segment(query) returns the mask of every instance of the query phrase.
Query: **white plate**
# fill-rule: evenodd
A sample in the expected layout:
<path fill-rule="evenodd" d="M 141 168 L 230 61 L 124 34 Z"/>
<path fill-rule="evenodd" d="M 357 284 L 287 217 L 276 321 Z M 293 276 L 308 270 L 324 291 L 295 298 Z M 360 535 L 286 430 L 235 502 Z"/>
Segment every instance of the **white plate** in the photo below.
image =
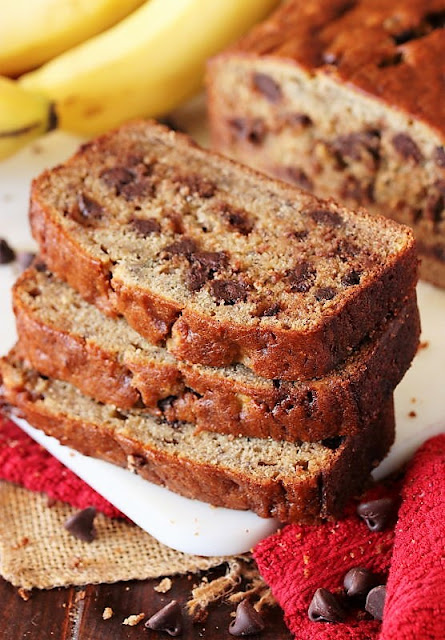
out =
<path fill-rule="evenodd" d="M 147 482 L 125 470 L 117 468 L 107 463 L 89 458 L 60 445 L 55 441 L 21 421 L 20 425 L 54 455 L 141 527 L 166 544 L 181 551 L 203 555 L 229 555 L 247 551 L 258 541 L 276 529 L 277 521 L 262 519 L 252 513 L 215 508 L 197 501 L 188 500 Z M 396 391 L 397 438 L 389 456 L 374 472 L 376 478 L 380 478 L 399 466 L 426 439 L 445 430 L 445 395 L 443 388 L 445 353 L 445 292 L 422 283 L 418 288 L 423 330 L 422 341 L 429 345 L 419 352 L 412 367 Z M 35 248 L 30 236 L 27 216 L 30 179 L 42 170 L 64 160 L 78 145 L 79 139 L 56 132 L 0 165 L 0 236 L 7 238 L 14 247 L 24 250 Z M 0 353 L 5 353 L 15 342 L 14 320 L 10 307 L 10 288 L 16 275 L 14 266 L 2 266 L 0 272 Z"/>

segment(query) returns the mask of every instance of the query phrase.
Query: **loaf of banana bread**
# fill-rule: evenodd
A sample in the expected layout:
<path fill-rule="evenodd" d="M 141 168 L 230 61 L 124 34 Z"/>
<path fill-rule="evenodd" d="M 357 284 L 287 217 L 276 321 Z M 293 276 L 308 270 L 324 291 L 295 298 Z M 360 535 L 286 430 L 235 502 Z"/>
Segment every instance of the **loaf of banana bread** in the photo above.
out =
<path fill-rule="evenodd" d="M 399 312 L 398 316 L 384 323 L 375 334 L 350 355 L 348 361 L 323 378 L 297 382 L 272 381 L 259 377 L 241 365 L 212 368 L 178 361 L 165 349 L 151 345 L 127 324 L 123 318 L 109 318 L 85 301 L 77 292 L 38 263 L 36 267 L 25 271 L 14 286 L 13 301 L 19 339 L 18 347 L 23 358 L 42 374 L 72 383 L 87 395 L 101 402 L 115 405 L 121 409 L 140 407 L 173 423 L 183 421 L 196 424 L 197 428 L 221 433 L 293 441 L 316 441 L 335 436 L 354 434 L 380 412 L 404 374 L 416 352 L 420 328 L 415 297 Z"/>
<path fill-rule="evenodd" d="M 134 328 L 152 344 L 164 346 L 180 359 L 217 367 L 240 362 L 264 377 L 290 380 L 322 376 L 339 364 L 388 316 L 403 308 L 411 297 L 417 277 L 417 256 L 411 231 L 384 218 L 371 217 L 364 212 L 352 212 L 329 201 L 321 201 L 296 188 L 268 178 L 200 148 L 188 138 L 154 123 L 133 122 L 82 147 L 73 158 L 33 181 L 30 216 L 33 234 L 50 269 L 80 292 L 84 298 L 112 316 L 121 313 Z"/>
<path fill-rule="evenodd" d="M 385 215 L 412 226 L 418 239 L 422 278 L 445 287 L 445 104 L 444 91 L 445 63 L 445 0 L 290 0 L 230 50 L 216 57 L 208 67 L 208 102 L 213 145 L 215 149 L 323 197 L 332 196 L 350 206 L 364 205 L 371 212 Z"/>
<path fill-rule="evenodd" d="M 152 482 L 163 485 L 180 494 L 216 505 L 237 509 L 251 509 L 263 517 L 273 516 L 284 522 L 293 521 L 313 522 L 326 517 L 338 515 L 348 498 L 362 489 L 371 469 L 387 452 L 394 438 L 394 421 L 392 399 L 383 407 L 381 415 L 355 436 L 340 437 L 317 443 L 294 443 L 253 438 L 239 438 L 203 431 L 197 434 L 193 425 L 182 423 L 174 427 L 165 421 L 136 410 L 121 411 L 110 405 L 103 405 L 84 396 L 71 384 L 42 377 L 36 372 L 26 368 L 13 353 L 9 357 L 0 361 L 0 372 L 3 379 L 2 393 L 6 401 L 15 406 L 32 425 L 85 454 L 100 458 L 130 469 Z"/>

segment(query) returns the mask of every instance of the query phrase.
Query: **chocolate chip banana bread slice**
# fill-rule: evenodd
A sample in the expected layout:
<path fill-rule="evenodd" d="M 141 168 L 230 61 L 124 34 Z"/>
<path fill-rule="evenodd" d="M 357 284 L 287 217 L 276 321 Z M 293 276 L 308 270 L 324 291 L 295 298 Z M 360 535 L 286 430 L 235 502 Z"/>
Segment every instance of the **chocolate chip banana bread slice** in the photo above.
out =
<path fill-rule="evenodd" d="M 332 196 L 352 207 L 363 205 L 372 213 L 385 214 L 414 228 L 422 258 L 420 277 L 445 287 L 445 108 L 444 89 L 445 63 L 445 0 L 290 0 L 230 50 L 213 59 L 208 70 L 208 101 L 213 144 L 216 149 L 258 168 L 311 191 L 322 197 Z"/>
<path fill-rule="evenodd" d="M 379 219 L 326 202 L 197 147 L 189 138 L 153 123 L 133 122 L 86 145 L 67 163 L 44 173 L 33 183 L 31 201 L 31 225 L 43 257 L 50 269 L 77 289 L 86 299 L 113 316 L 119 313 L 149 342 L 166 347 L 180 359 L 217 367 L 240 362 L 264 377 L 290 380 L 324 375 L 339 363 L 388 315 L 402 308 L 412 293 L 417 276 L 417 259 L 411 231 L 383 218 Z"/>
<path fill-rule="evenodd" d="M 36 370 L 45 375 L 72 383 L 85 394 L 99 401 L 115 405 L 121 409 L 140 407 L 173 423 L 184 421 L 196 424 L 197 428 L 221 433 L 293 441 L 316 441 L 331 437 L 354 434 L 378 414 L 407 369 L 416 352 L 419 335 L 419 319 L 415 297 L 392 319 L 387 321 L 339 367 L 323 378 L 297 382 L 272 381 L 259 377 L 241 365 L 214 368 L 177 361 L 167 350 L 151 345 L 127 324 L 123 318 L 109 318 L 85 301 L 75 290 L 38 264 L 21 275 L 13 290 L 13 303 L 16 316 L 20 353 Z"/>
<path fill-rule="evenodd" d="M 282 521 L 312 521 L 339 514 L 348 497 L 360 491 L 371 469 L 387 452 L 394 436 L 394 422 L 392 402 L 387 403 L 380 416 L 358 435 L 318 442 L 297 444 L 252 438 L 237 438 L 204 431 L 196 434 L 194 426 L 186 423 L 175 426 L 137 410 L 118 411 L 115 407 L 98 403 L 84 396 L 70 384 L 41 377 L 35 371 L 25 368 L 13 355 L 0 362 L 4 398 L 12 405 L 34 426 L 83 453 L 129 468 L 148 480 L 191 498 L 195 498 L 220 506 L 237 509 L 251 509 L 263 517 L 273 516 Z"/>

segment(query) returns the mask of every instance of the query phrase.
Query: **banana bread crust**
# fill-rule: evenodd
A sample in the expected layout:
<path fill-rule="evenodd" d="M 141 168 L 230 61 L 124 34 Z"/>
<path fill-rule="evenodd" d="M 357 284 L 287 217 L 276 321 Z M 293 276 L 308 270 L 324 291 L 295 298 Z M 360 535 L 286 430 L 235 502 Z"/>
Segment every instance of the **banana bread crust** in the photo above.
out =
<path fill-rule="evenodd" d="M 193 460 L 193 453 L 177 455 L 142 444 L 128 429 L 111 432 L 106 425 L 46 406 L 28 381 L 21 385 L 12 380 L 9 371 L 11 364 L 4 359 L 0 363 L 3 380 L 2 392 L 6 402 L 13 406 L 34 426 L 84 454 L 109 461 L 119 466 L 130 469 L 151 482 L 162 485 L 184 496 L 205 501 L 217 506 L 243 510 L 250 509 L 263 517 L 276 517 L 282 522 L 316 522 L 323 518 L 338 516 L 349 497 L 361 491 L 370 471 L 387 452 L 394 438 L 394 418 L 392 400 L 383 410 L 381 416 L 355 437 L 345 438 L 333 453 L 328 467 L 319 473 L 309 475 L 301 482 L 296 477 L 266 478 L 262 479 L 234 469 Z"/>
<path fill-rule="evenodd" d="M 141 340 L 134 349 L 122 351 L 100 341 L 100 333 L 105 323 L 120 344 L 132 341 L 131 329 L 121 330 L 122 322 L 99 317 L 99 313 L 66 285 L 48 273 L 31 268 L 21 276 L 13 289 L 13 301 L 19 339 L 18 348 L 22 357 L 42 374 L 72 383 L 87 395 L 101 402 L 113 404 L 122 409 L 144 406 L 155 415 L 162 415 L 170 422 L 182 421 L 196 424 L 197 429 L 229 434 L 293 441 L 316 441 L 335 436 L 353 434 L 377 414 L 403 376 L 416 352 L 420 330 L 420 323 L 415 298 L 393 319 L 387 322 L 376 332 L 371 341 L 350 357 L 350 361 L 324 378 L 295 383 L 273 382 L 250 375 L 240 375 L 236 368 L 215 369 L 176 361 L 165 353 L 165 359 L 155 358 L 149 344 L 145 351 Z M 96 333 L 85 323 L 70 329 L 65 318 L 73 316 L 80 306 L 87 316 L 95 319 Z M 51 302 L 56 308 L 48 318 L 47 308 Z"/>
<path fill-rule="evenodd" d="M 84 298 L 110 315 L 122 314 L 133 327 L 150 342 L 167 347 L 178 358 L 209 366 L 225 366 L 239 361 L 263 377 L 293 380 L 324 375 L 347 357 L 350 351 L 386 316 L 404 306 L 417 281 L 417 261 L 415 244 L 410 231 L 405 227 L 398 227 L 383 219 L 379 221 L 380 237 L 398 236 L 400 241 L 383 263 L 373 264 L 363 282 L 343 289 L 334 301 L 323 302 L 323 311 L 309 328 L 283 328 L 282 324 L 264 318 L 247 323 L 239 321 L 235 312 L 229 317 L 220 313 L 218 304 L 208 313 L 202 313 L 196 305 L 157 293 L 150 287 L 140 285 L 135 275 L 141 267 L 121 268 L 126 256 L 110 258 L 110 245 L 83 243 L 85 237 L 91 243 L 98 231 L 85 230 L 72 219 L 68 223 L 64 214 L 49 204 L 48 199 L 53 183 L 78 166 L 82 166 L 90 175 L 109 153 L 132 154 L 146 135 L 146 151 L 150 150 L 150 140 L 161 140 L 163 145 L 197 162 L 200 166 L 211 165 L 215 171 L 213 188 L 218 189 L 218 175 L 237 175 L 266 194 L 277 196 L 284 207 L 286 202 L 302 202 L 304 208 L 321 213 L 325 220 L 351 216 L 374 229 L 375 219 L 364 214 L 359 218 L 330 202 L 321 202 L 298 190 L 236 165 L 230 161 L 201 150 L 186 137 L 156 125 L 133 123 L 84 146 L 67 164 L 44 174 L 33 183 L 30 212 L 33 234 L 40 247 L 42 257 L 50 269 L 78 290 Z M 238 296 L 246 295 L 241 280 L 236 283 Z M 213 197 L 204 192 L 200 202 L 208 201 Z M 320 295 L 330 296 L 332 290 L 327 286 Z M 215 284 L 226 286 L 228 281 L 214 280 Z M 237 230 L 237 243 L 245 233 Z"/>

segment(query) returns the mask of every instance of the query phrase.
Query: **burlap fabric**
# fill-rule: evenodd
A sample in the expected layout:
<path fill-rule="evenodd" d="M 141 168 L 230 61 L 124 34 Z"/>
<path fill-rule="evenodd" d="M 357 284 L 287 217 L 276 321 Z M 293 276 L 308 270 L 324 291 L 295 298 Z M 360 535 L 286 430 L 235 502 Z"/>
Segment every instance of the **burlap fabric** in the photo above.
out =
<path fill-rule="evenodd" d="M 77 510 L 59 501 L 50 506 L 46 495 L 32 492 L 7 482 L 0 482 L 0 574 L 15 586 L 30 589 L 34 587 L 46 589 L 58 586 L 80 585 L 98 583 L 111 583 L 124 580 L 153 578 L 209 569 L 227 560 L 223 557 L 200 557 L 177 552 L 163 545 L 133 524 L 98 514 L 96 518 L 97 539 L 89 544 L 78 540 L 66 531 L 63 525 L 66 519 Z"/>

